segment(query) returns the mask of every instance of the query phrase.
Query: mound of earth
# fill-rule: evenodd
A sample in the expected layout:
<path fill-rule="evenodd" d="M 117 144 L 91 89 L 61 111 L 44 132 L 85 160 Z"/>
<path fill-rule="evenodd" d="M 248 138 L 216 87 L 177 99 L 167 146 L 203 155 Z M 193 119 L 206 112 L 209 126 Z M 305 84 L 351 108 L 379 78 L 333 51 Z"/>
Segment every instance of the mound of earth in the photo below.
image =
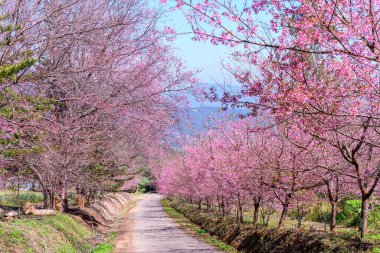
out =
<path fill-rule="evenodd" d="M 74 207 L 69 209 L 68 213 L 75 215 L 79 217 L 88 224 L 95 227 L 109 227 L 116 219 L 119 215 L 121 211 L 125 208 L 130 200 L 130 196 L 126 193 L 109 193 L 103 197 L 99 200 L 87 207 Z"/>

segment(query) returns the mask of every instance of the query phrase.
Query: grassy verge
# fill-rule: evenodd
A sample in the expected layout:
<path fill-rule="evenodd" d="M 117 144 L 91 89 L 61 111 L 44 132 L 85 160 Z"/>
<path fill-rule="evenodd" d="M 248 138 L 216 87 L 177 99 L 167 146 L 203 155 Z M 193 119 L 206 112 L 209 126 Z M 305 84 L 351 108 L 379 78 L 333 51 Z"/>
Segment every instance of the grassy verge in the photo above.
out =
<path fill-rule="evenodd" d="M 109 243 L 102 243 L 98 245 L 92 252 L 93 253 L 111 253 L 114 249 L 114 245 Z"/>
<path fill-rule="evenodd" d="M 117 231 L 103 231 L 103 234 L 94 235 L 92 229 L 68 214 L 63 213 L 59 213 L 53 216 L 36 217 L 28 216 L 23 216 L 19 219 L 8 221 L 0 221 L 0 253 L 38 253 L 42 252 L 57 253 L 111 253 L 115 247 L 115 241 L 118 235 Z M 128 212 L 136 203 L 136 199 L 140 194 L 133 194 L 131 200 L 126 207 L 121 212 L 116 222 L 123 223 L 125 216 Z M 32 195 L 28 193 L 24 199 L 28 201 L 33 200 Z"/>
<path fill-rule="evenodd" d="M 18 205 L 18 200 L 17 191 L 13 190 L 1 190 L 0 193 L 0 206 L 13 207 L 17 207 Z M 20 191 L 20 195 L 19 197 L 21 206 L 27 202 L 34 203 L 39 203 L 43 201 L 43 194 L 40 192 L 24 191 Z"/>
<path fill-rule="evenodd" d="M 188 231 L 195 235 L 203 241 L 209 244 L 214 246 L 219 249 L 225 252 L 234 253 L 239 253 L 236 249 L 220 240 L 215 236 L 212 236 L 205 231 L 205 230 L 191 222 L 191 221 L 171 207 L 169 201 L 166 199 L 162 199 L 161 202 L 162 205 L 167 214 L 182 226 Z"/>
<path fill-rule="evenodd" d="M 23 218 L 12 221 L 0 222 L 0 252 L 25 252 L 29 253 L 36 252 L 71 253 L 82 252 L 91 252 L 92 248 L 87 242 L 87 241 L 92 235 L 89 229 L 72 218 L 68 215 L 64 214 L 57 214 L 57 215 L 40 219 Z"/>
<path fill-rule="evenodd" d="M 107 240 L 104 242 L 97 244 L 95 248 L 92 249 L 91 253 L 111 253 L 115 249 L 115 245 L 114 242 L 118 235 L 118 233 L 116 232 L 111 232 L 108 236 Z"/>
<path fill-rule="evenodd" d="M 345 253 L 352 252 L 379 252 L 379 244 L 375 240 L 362 242 L 345 234 L 337 233 L 312 232 L 304 229 L 293 231 L 285 229 L 273 229 L 260 226 L 255 226 L 246 223 L 238 224 L 233 220 L 229 219 L 224 219 L 220 216 L 214 213 L 200 212 L 197 208 L 190 204 L 183 203 L 173 200 L 167 200 L 167 204 L 174 210 L 187 218 L 191 222 L 200 226 L 213 235 L 216 235 L 222 241 L 237 249 L 247 253 L 262 252 L 337 252 Z"/>

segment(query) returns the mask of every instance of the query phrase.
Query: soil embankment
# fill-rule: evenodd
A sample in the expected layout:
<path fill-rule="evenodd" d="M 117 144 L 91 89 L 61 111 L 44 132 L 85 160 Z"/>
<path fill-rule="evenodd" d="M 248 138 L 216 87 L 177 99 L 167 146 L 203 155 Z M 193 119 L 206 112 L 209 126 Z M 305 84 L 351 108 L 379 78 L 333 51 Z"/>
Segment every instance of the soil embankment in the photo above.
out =
<path fill-rule="evenodd" d="M 129 194 L 125 193 L 109 193 L 94 203 L 87 207 L 76 207 L 70 208 L 69 213 L 80 217 L 88 224 L 97 228 L 103 230 L 108 227 L 112 226 L 116 219 L 120 216 L 124 209 L 126 209 L 130 203 L 134 201 Z"/>
<path fill-rule="evenodd" d="M 43 216 L 39 217 L 27 216 L 22 216 L 17 219 L 5 221 L 0 221 L 0 252 L 5 253 L 30 253 L 34 252 L 43 253 L 54 253 L 73 252 L 84 253 L 97 252 L 98 246 L 111 248 L 110 236 L 119 231 L 123 224 L 124 217 L 127 212 L 133 205 L 137 198 L 126 193 L 110 193 L 95 203 L 87 207 L 78 208 L 73 206 L 68 213 L 58 213 L 52 216 Z M 109 251 L 100 251 L 103 252 L 111 252 Z"/>
<path fill-rule="evenodd" d="M 363 243 L 361 245 L 358 240 L 349 239 L 339 235 L 316 231 L 317 232 L 310 232 L 306 230 L 301 230 L 293 231 L 281 229 L 270 229 L 250 224 L 238 224 L 231 220 L 224 219 L 216 214 L 201 212 L 195 207 L 186 203 L 170 202 L 171 207 L 186 217 L 192 222 L 200 226 L 211 235 L 214 235 L 224 242 L 243 252 L 250 253 L 269 252 L 276 253 L 331 252 L 374 252 L 372 249 L 380 246 Z"/>

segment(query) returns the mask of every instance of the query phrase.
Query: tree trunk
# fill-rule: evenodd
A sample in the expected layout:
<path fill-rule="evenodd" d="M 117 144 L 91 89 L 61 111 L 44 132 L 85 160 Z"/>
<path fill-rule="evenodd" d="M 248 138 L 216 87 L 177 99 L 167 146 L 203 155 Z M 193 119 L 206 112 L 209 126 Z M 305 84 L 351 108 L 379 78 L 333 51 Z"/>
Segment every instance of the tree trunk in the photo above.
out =
<path fill-rule="evenodd" d="M 47 190 L 43 189 L 44 203 L 43 207 L 45 208 L 43 209 L 48 209 L 49 207 L 50 200 L 50 196 Z"/>
<path fill-rule="evenodd" d="M 88 203 L 88 206 L 91 202 L 91 194 L 90 193 L 86 193 L 85 198 L 86 199 L 86 203 Z"/>
<path fill-rule="evenodd" d="M 228 200 L 225 202 L 226 208 L 225 206 L 226 212 L 226 216 L 227 218 L 230 217 L 230 210 L 231 212 L 230 208 L 230 204 Z"/>
<path fill-rule="evenodd" d="M 302 221 L 303 217 L 301 212 L 299 208 L 298 207 L 298 211 L 296 212 L 298 212 L 297 217 L 297 224 L 298 228 L 301 228 L 302 226 Z"/>
<path fill-rule="evenodd" d="M 255 201 L 254 204 L 254 209 L 253 220 L 253 224 L 256 225 L 258 224 L 259 212 L 260 202 Z"/>
<path fill-rule="evenodd" d="M 49 208 L 52 208 L 53 210 L 54 206 L 54 201 L 55 195 L 54 191 L 51 190 L 49 193 L 50 197 L 50 201 Z"/>
<path fill-rule="evenodd" d="M 66 174 L 63 179 L 63 181 L 61 181 L 61 187 L 62 191 L 61 192 L 61 199 L 62 211 L 66 212 L 69 208 L 68 200 L 67 187 L 67 181 Z"/>
<path fill-rule="evenodd" d="M 261 215 L 262 223 L 265 227 L 266 225 L 266 218 L 265 220 L 266 217 L 265 212 L 265 208 L 263 204 L 261 207 L 261 213 L 260 211 Z"/>
<path fill-rule="evenodd" d="M 284 204 L 283 207 L 280 218 L 278 225 L 278 228 L 282 228 L 284 226 L 284 222 L 288 211 L 288 204 Z"/>
<path fill-rule="evenodd" d="M 21 213 L 21 209 L 20 194 L 20 170 L 18 167 L 17 178 L 17 196 L 18 212 L 19 217 Z"/>
<path fill-rule="evenodd" d="M 243 223 L 244 219 L 243 210 L 242 205 L 239 200 L 239 212 L 240 214 L 239 219 L 239 223 Z"/>
<path fill-rule="evenodd" d="M 239 209 L 236 205 L 236 223 L 239 223 Z"/>
<path fill-rule="evenodd" d="M 361 218 L 359 222 L 360 230 L 360 234 L 361 240 L 363 240 L 366 233 L 367 227 L 368 218 L 369 204 L 369 198 L 363 197 L 362 196 L 361 213 Z"/>
<path fill-rule="evenodd" d="M 330 231 L 333 232 L 335 231 L 336 225 L 337 206 L 337 203 L 334 201 L 330 201 L 331 207 L 331 214 L 330 227 Z"/>
<path fill-rule="evenodd" d="M 333 193 L 332 180 L 326 180 L 325 183 L 327 187 L 327 190 L 330 203 L 331 207 L 331 212 L 330 227 L 330 231 L 333 232 L 335 231 L 336 223 L 337 205 L 339 198 L 339 188 L 340 182 L 339 177 L 335 177 L 335 196 L 334 198 Z M 325 225 L 327 222 L 326 220 L 326 222 Z"/>
<path fill-rule="evenodd" d="M 210 209 L 210 203 L 209 199 L 206 199 L 206 209 L 209 213 Z"/>
<path fill-rule="evenodd" d="M 69 208 L 68 199 L 67 190 L 65 189 L 64 188 L 61 195 L 62 207 L 62 211 L 67 211 Z"/>
<path fill-rule="evenodd" d="M 54 192 L 52 192 L 52 191 L 48 189 L 44 189 L 43 193 L 44 197 L 44 208 L 47 209 L 53 209 L 54 205 Z"/>
<path fill-rule="evenodd" d="M 283 207 L 279 222 L 278 227 L 278 228 L 282 228 L 284 224 L 284 223 L 288 210 L 291 198 L 292 198 L 292 193 L 288 193 L 286 196 L 286 197 L 283 203 L 282 204 Z"/>
<path fill-rule="evenodd" d="M 36 190 L 36 186 L 35 183 L 36 185 L 35 181 L 37 180 L 33 179 L 32 182 L 31 187 L 31 191 L 35 191 Z"/>
<path fill-rule="evenodd" d="M 221 201 L 221 205 L 222 217 L 225 217 L 226 216 L 225 205 L 224 198 L 222 197 Z"/>
<path fill-rule="evenodd" d="M 302 227 L 302 223 L 304 212 L 303 214 L 303 210 L 299 203 L 299 201 L 297 201 L 297 227 L 300 228 Z"/>

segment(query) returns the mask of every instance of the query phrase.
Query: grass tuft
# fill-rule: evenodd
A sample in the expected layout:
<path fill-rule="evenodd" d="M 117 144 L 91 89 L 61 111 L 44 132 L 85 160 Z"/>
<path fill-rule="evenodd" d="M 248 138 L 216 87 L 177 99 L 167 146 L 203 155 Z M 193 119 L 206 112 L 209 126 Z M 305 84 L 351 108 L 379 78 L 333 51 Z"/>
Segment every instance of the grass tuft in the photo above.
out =
<path fill-rule="evenodd" d="M 92 252 L 93 253 L 111 253 L 113 251 L 114 247 L 114 245 L 109 243 L 102 243 L 98 245 Z"/>

